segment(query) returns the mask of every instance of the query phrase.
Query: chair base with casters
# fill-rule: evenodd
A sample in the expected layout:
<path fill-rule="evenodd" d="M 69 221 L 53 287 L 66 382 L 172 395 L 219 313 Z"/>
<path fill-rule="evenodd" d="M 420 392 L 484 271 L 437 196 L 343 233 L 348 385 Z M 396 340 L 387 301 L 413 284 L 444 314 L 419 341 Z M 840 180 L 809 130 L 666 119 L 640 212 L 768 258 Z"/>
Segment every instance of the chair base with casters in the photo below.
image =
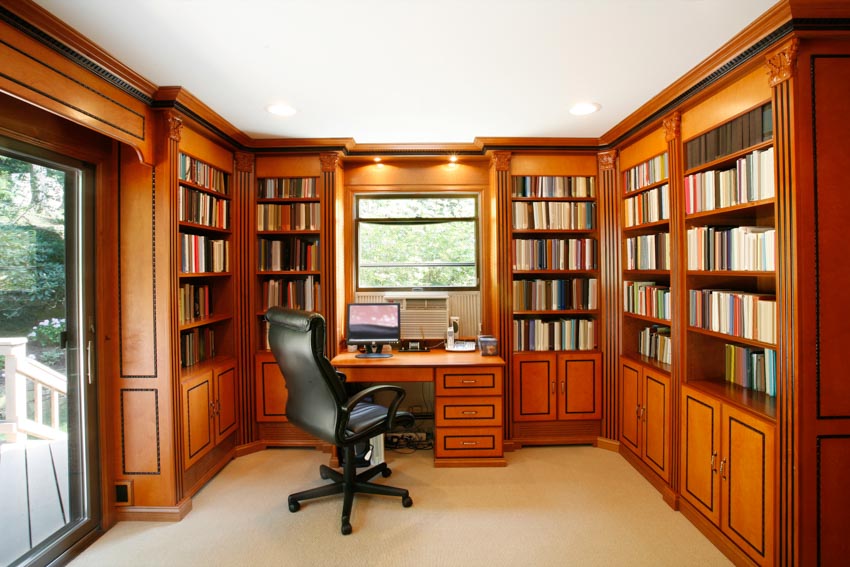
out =
<path fill-rule="evenodd" d="M 385 479 L 393 473 L 386 463 L 380 463 L 358 474 L 356 472 L 356 461 L 353 445 L 344 447 L 344 461 L 342 473 L 325 465 L 320 466 L 320 478 L 332 480 L 331 484 L 318 487 L 291 494 L 288 498 L 289 510 L 294 513 L 301 509 L 301 501 L 343 493 L 343 507 L 341 521 L 341 533 L 348 536 L 352 531 L 350 520 L 354 497 L 355 493 L 362 493 L 401 497 L 403 507 L 410 507 L 413 503 L 408 490 L 369 482 L 374 477 L 380 473 Z"/>

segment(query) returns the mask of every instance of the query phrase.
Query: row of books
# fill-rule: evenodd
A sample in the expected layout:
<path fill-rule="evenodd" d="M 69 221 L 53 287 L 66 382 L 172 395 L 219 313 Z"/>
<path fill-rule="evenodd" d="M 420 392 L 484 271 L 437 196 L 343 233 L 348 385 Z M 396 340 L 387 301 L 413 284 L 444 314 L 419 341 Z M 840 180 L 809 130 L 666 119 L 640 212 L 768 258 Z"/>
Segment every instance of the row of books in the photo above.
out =
<path fill-rule="evenodd" d="M 262 285 L 263 311 L 267 310 L 273 306 L 282 306 L 286 308 L 313 311 L 318 311 L 322 310 L 321 297 L 321 287 L 318 277 L 310 275 L 303 278 L 293 279 L 269 279 L 264 281 Z"/>
<path fill-rule="evenodd" d="M 672 342 L 670 334 L 671 330 L 669 326 L 652 325 L 641 330 L 639 337 L 638 351 L 642 355 L 656 360 L 665 364 L 672 364 Z"/>
<path fill-rule="evenodd" d="M 230 200 L 221 199 L 207 193 L 190 188 L 180 184 L 178 192 L 178 221 L 188 222 L 216 228 L 230 229 Z"/>
<path fill-rule="evenodd" d="M 579 239 L 513 239 L 512 262 L 513 269 L 518 271 L 539 270 L 592 270 L 597 268 L 597 243 L 596 239 L 583 238 Z"/>
<path fill-rule="evenodd" d="M 522 230 L 529 229 L 565 230 L 592 230 L 595 225 L 595 202 L 571 202 L 536 201 L 532 202 L 513 202 L 513 228 Z"/>
<path fill-rule="evenodd" d="M 725 344 L 725 381 L 759 392 L 763 392 L 770 396 L 776 396 L 776 351 L 772 349 L 760 349 L 729 344 Z"/>
<path fill-rule="evenodd" d="M 180 180 L 188 181 L 210 190 L 225 194 L 229 194 L 228 185 L 228 174 L 203 162 L 185 154 L 180 153 L 178 161 L 178 175 Z"/>
<path fill-rule="evenodd" d="M 180 233 L 180 247 L 181 273 L 230 272 L 229 260 L 229 240 L 213 239 L 205 236 L 185 233 Z"/>
<path fill-rule="evenodd" d="M 302 230 L 319 230 L 321 213 L 319 203 L 293 203 L 289 204 L 257 204 L 257 231 Z"/>
<path fill-rule="evenodd" d="M 320 269 L 320 247 L 318 241 L 299 238 L 287 238 L 280 240 L 275 239 L 259 238 L 257 246 L 257 267 L 259 271 L 316 271 Z"/>
<path fill-rule="evenodd" d="M 701 226 L 687 229 L 688 270 L 774 271 L 775 267 L 775 229 L 768 227 L 741 226 L 737 227 L 721 227 Z"/>
<path fill-rule="evenodd" d="M 598 294 L 597 278 L 576 278 L 574 279 L 554 280 L 550 279 L 518 280 L 513 281 L 513 311 L 544 310 L 593 310 L 598 308 L 597 298 Z"/>
<path fill-rule="evenodd" d="M 734 119 L 690 141 L 685 144 L 686 169 L 690 169 L 745 149 L 771 139 L 773 134 L 772 115 L 772 108 L 770 102 Z"/>
<path fill-rule="evenodd" d="M 213 329 L 209 327 L 202 327 L 180 333 L 180 356 L 181 366 L 186 367 L 192 366 L 206 360 L 213 358 L 216 354 L 215 345 L 215 334 Z"/>
<path fill-rule="evenodd" d="M 317 178 L 309 177 L 307 178 L 261 178 L 257 180 L 257 198 L 317 198 Z"/>
<path fill-rule="evenodd" d="M 668 166 L 668 154 L 665 152 L 658 156 L 631 168 L 624 172 L 624 186 L 626 192 L 634 191 L 662 181 L 669 177 Z"/>
<path fill-rule="evenodd" d="M 670 219 L 670 213 L 669 184 L 664 184 L 624 200 L 625 227 L 630 227 L 653 222 Z"/>
<path fill-rule="evenodd" d="M 629 270 L 669 270 L 671 265 L 670 256 L 670 233 L 659 233 L 633 237 L 625 239 L 625 268 Z"/>
<path fill-rule="evenodd" d="M 513 324 L 513 343 L 515 351 L 553 351 L 576 350 L 592 350 L 596 347 L 595 326 L 594 321 L 589 319 L 564 319 L 552 320 L 530 319 L 514 319 Z"/>
<path fill-rule="evenodd" d="M 211 304 L 209 286 L 205 284 L 203 285 L 198 285 L 191 283 L 181 284 L 178 291 L 178 321 L 181 325 L 188 322 L 200 320 L 209 317 Z"/>
<path fill-rule="evenodd" d="M 694 327 L 771 344 L 776 344 L 776 296 L 725 290 L 705 289 L 703 290 L 689 290 L 689 324 Z"/>
<path fill-rule="evenodd" d="M 652 317 L 659 319 L 670 320 L 672 316 L 671 295 L 669 286 L 656 284 L 655 282 L 637 281 L 624 281 L 624 312 Z"/>
<path fill-rule="evenodd" d="M 547 197 L 551 198 L 566 197 L 584 197 L 591 198 L 596 196 L 595 178 L 582 176 L 514 176 L 512 182 L 512 196 L 517 198 L 530 197 Z"/>
<path fill-rule="evenodd" d="M 723 170 L 713 170 L 687 175 L 684 182 L 685 212 L 690 214 L 754 202 L 775 197 L 774 151 L 772 147 L 764 150 L 755 151 L 737 160 L 735 168 Z"/>

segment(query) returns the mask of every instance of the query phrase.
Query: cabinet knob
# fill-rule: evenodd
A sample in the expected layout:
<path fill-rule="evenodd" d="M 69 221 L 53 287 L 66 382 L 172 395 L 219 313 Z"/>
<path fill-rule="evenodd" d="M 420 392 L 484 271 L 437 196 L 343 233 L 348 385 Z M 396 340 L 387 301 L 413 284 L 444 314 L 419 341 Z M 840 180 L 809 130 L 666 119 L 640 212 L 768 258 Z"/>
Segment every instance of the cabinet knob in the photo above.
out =
<path fill-rule="evenodd" d="M 717 455 L 717 451 L 713 451 L 711 455 L 710 464 L 710 468 L 712 472 L 712 473 L 716 474 L 717 470 L 715 466 L 715 460 Z"/>
<path fill-rule="evenodd" d="M 556 383 L 557 382 L 553 381 L 551 383 L 551 393 L 554 394 L 556 393 Z"/>
<path fill-rule="evenodd" d="M 478 412 L 473 410 L 466 410 L 461 412 L 463 413 L 461 414 L 468 415 L 477 415 Z"/>
<path fill-rule="evenodd" d="M 727 471 L 723 471 L 726 466 L 727 459 L 725 458 L 720 460 L 720 464 L 719 471 L 721 478 L 721 479 L 725 480 L 727 479 L 726 472 L 729 472 Z"/>
<path fill-rule="evenodd" d="M 467 384 L 476 384 L 478 380 L 474 379 L 464 379 L 460 381 L 462 382 L 460 383 Z"/>
<path fill-rule="evenodd" d="M 474 446 L 478 444 L 478 442 L 472 441 L 466 441 L 462 442 L 462 445 L 470 446 Z"/>

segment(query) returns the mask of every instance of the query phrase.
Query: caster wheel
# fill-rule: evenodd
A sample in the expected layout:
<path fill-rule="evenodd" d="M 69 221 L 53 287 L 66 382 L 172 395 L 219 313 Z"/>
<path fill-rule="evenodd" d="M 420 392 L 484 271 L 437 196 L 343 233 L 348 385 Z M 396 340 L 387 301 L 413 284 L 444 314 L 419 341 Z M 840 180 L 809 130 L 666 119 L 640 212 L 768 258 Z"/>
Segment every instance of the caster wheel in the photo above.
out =
<path fill-rule="evenodd" d="M 352 527 L 350 523 L 348 522 L 343 522 L 341 526 L 341 531 L 342 535 L 350 535 L 352 532 Z"/>
<path fill-rule="evenodd" d="M 412 500 L 409 496 L 405 496 L 402 500 L 402 504 L 404 508 L 410 507 L 414 504 Z"/>
<path fill-rule="evenodd" d="M 291 513 L 294 513 L 300 510 L 300 503 L 297 501 L 289 501 L 288 506 Z"/>
<path fill-rule="evenodd" d="M 385 469 L 381 471 L 381 474 L 383 478 L 387 478 L 391 476 L 392 472 L 390 469 Z"/>

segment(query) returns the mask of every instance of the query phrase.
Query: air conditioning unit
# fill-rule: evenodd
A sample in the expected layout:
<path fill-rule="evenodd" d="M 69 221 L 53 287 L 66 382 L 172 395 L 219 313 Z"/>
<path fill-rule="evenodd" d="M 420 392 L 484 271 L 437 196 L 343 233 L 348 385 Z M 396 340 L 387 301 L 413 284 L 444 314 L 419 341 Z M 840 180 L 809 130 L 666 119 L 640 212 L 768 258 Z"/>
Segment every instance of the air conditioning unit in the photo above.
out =
<path fill-rule="evenodd" d="M 400 304 L 401 318 L 401 339 L 444 339 L 449 322 L 448 294 L 443 292 L 396 292 L 384 294 L 386 301 Z"/>

